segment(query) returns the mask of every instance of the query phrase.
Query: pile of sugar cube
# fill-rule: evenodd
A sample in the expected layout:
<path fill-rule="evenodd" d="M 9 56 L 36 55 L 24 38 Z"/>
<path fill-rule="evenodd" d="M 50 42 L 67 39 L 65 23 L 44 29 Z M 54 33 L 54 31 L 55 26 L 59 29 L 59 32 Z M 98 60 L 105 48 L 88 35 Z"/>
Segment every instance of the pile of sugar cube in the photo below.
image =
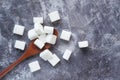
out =
<path fill-rule="evenodd" d="M 34 45 L 35 45 L 40 49 L 42 49 L 45 45 L 45 43 L 48 43 L 54 45 L 56 43 L 57 37 L 57 36 L 53 34 L 54 32 L 54 28 L 55 27 L 49 26 L 44 25 L 43 27 L 43 17 L 33 17 L 34 28 L 28 31 L 28 37 L 30 40 L 34 40 L 35 38 Z M 57 65 L 60 61 L 59 57 L 56 54 L 52 53 L 49 49 L 45 49 L 47 50 L 42 51 L 39 56 L 40 56 L 41 60 L 42 58 L 43 60 L 48 62 L 53 66 Z M 71 41 L 70 40 L 72 34 L 71 31 L 66 30 L 62 30 L 60 37 L 60 39 L 67 41 Z M 60 20 L 60 16 L 58 11 L 55 11 L 48 14 L 48 15 L 50 19 L 50 20 L 52 23 L 57 21 Z M 21 37 L 24 33 L 24 31 L 25 27 L 17 24 L 15 24 L 13 31 L 14 34 L 21 35 Z M 31 72 L 34 72 L 41 69 L 40 65 L 38 61 L 34 61 L 28 64 L 30 68 Z M 21 50 L 24 50 L 25 48 L 26 43 L 25 42 L 20 40 L 16 40 L 14 47 Z M 63 59 L 68 60 L 69 60 L 70 57 L 72 53 L 72 51 L 68 49 L 66 49 L 63 55 Z M 78 43 L 78 47 L 80 48 L 84 48 L 88 47 L 88 41 L 79 41 Z"/>
<path fill-rule="evenodd" d="M 45 43 L 53 44 L 53 46 L 56 42 L 57 36 L 53 34 L 54 32 L 54 27 L 50 26 L 44 26 L 43 28 L 43 25 L 39 23 L 38 24 L 38 20 L 35 24 L 34 22 L 34 28 L 28 31 L 28 37 L 31 41 L 32 40 L 36 39 L 34 43 L 38 48 L 42 49 L 45 45 Z M 34 21 L 36 21 L 35 18 Z"/>

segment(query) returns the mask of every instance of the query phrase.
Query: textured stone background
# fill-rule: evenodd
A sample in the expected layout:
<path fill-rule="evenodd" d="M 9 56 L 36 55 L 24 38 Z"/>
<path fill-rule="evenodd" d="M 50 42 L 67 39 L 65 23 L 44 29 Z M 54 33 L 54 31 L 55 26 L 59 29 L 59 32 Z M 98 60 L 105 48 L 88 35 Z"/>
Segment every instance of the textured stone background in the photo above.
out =
<path fill-rule="evenodd" d="M 55 53 L 60 57 L 61 61 L 58 65 L 54 68 L 48 63 L 39 58 L 39 56 L 37 55 L 31 58 L 30 58 L 23 62 L 2 79 L 3 80 L 120 80 L 120 0 L 0 0 L 0 70 L 2 70 L 14 61 L 23 54 L 23 51 L 18 50 L 14 49 L 14 43 L 16 39 L 23 40 L 29 43 L 29 41 L 27 37 L 27 31 L 32 28 L 33 28 L 33 24 L 32 19 L 35 16 L 42 16 L 45 18 L 44 21 L 46 25 L 50 25 L 53 26 L 58 29 L 59 33 L 61 33 L 61 30 L 64 29 L 68 30 L 72 32 L 72 37 L 69 43 L 62 40 L 58 39 L 57 44 L 51 48 L 51 51 Z M 50 12 L 55 11 L 55 10 L 59 10 L 61 17 L 61 21 L 56 24 L 51 24 L 49 18 L 47 14 Z M 14 25 L 15 24 L 20 24 L 25 26 L 25 33 L 22 37 L 17 35 L 14 35 L 12 32 Z M 41 70 L 34 73 L 31 73 L 29 68 L 27 64 L 31 62 L 36 60 L 38 60 L 41 66 Z M 88 49 L 86 50 L 82 50 L 78 48 L 77 43 L 77 42 L 81 40 L 88 40 L 90 45 Z M 73 53 L 70 59 L 70 61 L 66 62 L 66 61 L 62 59 L 62 55 L 65 50 L 65 49 L 69 49 L 73 50 Z"/>

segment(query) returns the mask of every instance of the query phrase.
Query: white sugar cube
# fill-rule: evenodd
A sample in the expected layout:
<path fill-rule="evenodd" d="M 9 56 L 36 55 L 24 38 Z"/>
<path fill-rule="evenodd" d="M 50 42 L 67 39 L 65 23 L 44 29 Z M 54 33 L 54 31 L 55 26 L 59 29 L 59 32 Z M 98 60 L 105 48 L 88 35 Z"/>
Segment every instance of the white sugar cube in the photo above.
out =
<path fill-rule="evenodd" d="M 32 62 L 28 64 L 31 72 L 34 72 L 40 70 L 41 68 L 38 61 L 33 61 L 35 62 Z"/>
<path fill-rule="evenodd" d="M 38 39 L 36 39 L 34 43 L 38 48 L 42 49 L 44 46 L 45 45 L 44 42 L 43 42 Z"/>
<path fill-rule="evenodd" d="M 48 35 L 45 34 L 41 34 L 43 35 L 38 36 L 38 39 L 44 43 L 46 43 L 46 36 Z"/>
<path fill-rule="evenodd" d="M 21 50 L 24 50 L 25 48 L 26 43 L 24 41 L 16 40 L 14 47 Z"/>
<path fill-rule="evenodd" d="M 49 50 L 48 49 L 44 50 L 44 51 L 40 53 L 40 57 L 44 60 L 46 61 L 52 58 L 52 52 Z"/>
<path fill-rule="evenodd" d="M 55 12 L 52 12 L 48 14 L 51 21 L 52 22 L 54 22 L 60 20 L 59 12 L 57 11 L 53 11 Z"/>
<path fill-rule="evenodd" d="M 63 57 L 65 60 L 69 60 L 69 59 L 71 55 L 72 51 L 71 51 L 67 49 L 66 50 L 63 55 Z"/>
<path fill-rule="evenodd" d="M 36 23 L 43 24 L 43 17 L 33 17 L 33 23 L 35 24 Z"/>
<path fill-rule="evenodd" d="M 35 23 L 34 25 L 34 29 L 37 34 L 39 35 L 44 34 L 43 26 L 41 24 Z"/>
<path fill-rule="evenodd" d="M 31 40 L 35 39 L 39 36 L 38 35 L 35 31 L 36 30 L 32 29 L 28 31 L 28 38 Z"/>
<path fill-rule="evenodd" d="M 60 61 L 60 60 L 56 54 L 53 54 L 51 59 L 48 60 L 49 63 L 53 66 L 57 65 Z"/>
<path fill-rule="evenodd" d="M 79 48 L 83 48 L 88 47 L 88 41 L 82 41 L 78 42 L 78 44 Z"/>
<path fill-rule="evenodd" d="M 23 35 L 25 27 L 20 25 L 15 24 L 13 31 L 13 33 L 19 35 Z"/>
<path fill-rule="evenodd" d="M 54 27 L 48 26 L 44 26 L 44 32 L 49 34 L 53 34 L 54 31 Z"/>
<path fill-rule="evenodd" d="M 64 40 L 69 41 L 71 36 L 71 32 L 63 30 L 62 31 L 60 38 Z"/>
<path fill-rule="evenodd" d="M 46 42 L 54 45 L 56 42 L 57 36 L 49 34 L 48 36 L 47 34 L 46 41 Z"/>

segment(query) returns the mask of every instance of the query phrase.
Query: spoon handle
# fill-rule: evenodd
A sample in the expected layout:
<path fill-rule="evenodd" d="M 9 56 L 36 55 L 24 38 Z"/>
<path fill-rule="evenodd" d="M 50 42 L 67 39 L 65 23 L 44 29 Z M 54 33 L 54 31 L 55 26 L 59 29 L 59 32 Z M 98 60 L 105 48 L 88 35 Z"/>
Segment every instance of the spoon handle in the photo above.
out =
<path fill-rule="evenodd" d="M 0 73 L 0 80 L 2 78 L 9 72 L 16 66 L 28 57 L 28 55 L 27 57 L 25 52 L 23 55 L 10 65 L 2 71 Z"/>

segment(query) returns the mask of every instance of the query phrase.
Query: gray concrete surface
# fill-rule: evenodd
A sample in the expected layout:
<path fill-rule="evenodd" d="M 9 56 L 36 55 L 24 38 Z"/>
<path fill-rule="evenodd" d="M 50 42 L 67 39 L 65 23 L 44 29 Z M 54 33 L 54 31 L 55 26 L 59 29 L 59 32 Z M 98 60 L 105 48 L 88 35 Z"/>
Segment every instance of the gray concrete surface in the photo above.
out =
<path fill-rule="evenodd" d="M 10 64 L 22 55 L 24 51 L 16 50 L 14 47 L 14 43 L 16 39 L 21 40 L 23 40 L 27 42 L 28 45 L 29 41 L 27 37 L 27 31 L 33 28 L 33 24 L 32 19 L 35 16 L 43 16 L 44 18 L 44 24 L 54 26 L 59 32 L 60 34 L 63 29 L 68 30 L 72 32 L 72 36 L 70 41 L 68 42 L 58 39 L 57 44 L 50 49 L 53 52 L 59 56 L 61 60 L 61 61 L 54 69 L 49 63 L 42 61 L 44 60 L 40 59 L 38 55 L 32 57 L 26 60 L 19 65 L 2 79 L 3 80 L 120 80 L 120 0 L 0 0 L 0 71 L 7 67 Z M 54 10 L 58 10 L 60 13 L 61 19 L 62 20 L 55 24 L 51 24 L 48 15 L 49 12 L 56 11 Z M 15 23 L 16 24 L 25 25 L 25 32 L 23 36 L 14 35 L 12 32 Z M 29 68 L 27 64 L 36 60 L 38 60 L 41 66 L 41 70 L 33 73 L 31 73 Z M 88 40 L 90 45 L 88 49 L 84 50 L 79 49 L 77 43 L 78 41 L 82 41 L 83 40 Z M 63 60 L 62 56 L 65 49 L 71 49 L 73 52 L 69 62 L 64 60 Z"/>

